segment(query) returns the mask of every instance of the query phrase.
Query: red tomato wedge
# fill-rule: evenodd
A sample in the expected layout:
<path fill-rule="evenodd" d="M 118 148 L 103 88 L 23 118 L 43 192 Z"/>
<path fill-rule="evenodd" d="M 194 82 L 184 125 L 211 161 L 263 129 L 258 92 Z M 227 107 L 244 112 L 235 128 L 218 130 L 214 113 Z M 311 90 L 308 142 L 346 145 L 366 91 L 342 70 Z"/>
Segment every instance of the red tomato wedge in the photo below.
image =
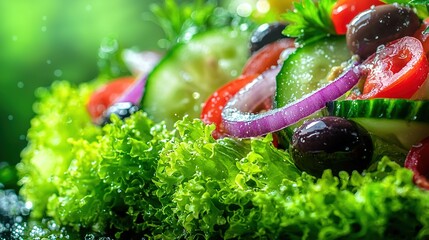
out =
<path fill-rule="evenodd" d="M 379 0 L 338 0 L 334 5 L 331 15 L 332 20 L 337 34 L 342 35 L 346 34 L 347 30 L 347 26 L 355 16 L 364 11 L 371 8 L 371 6 L 375 6 L 385 4 Z"/>
<path fill-rule="evenodd" d="M 416 185 L 424 189 L 429 190 L 429 137 L 424 139 L 421 143 L 414 145 L 410 150 L 406 158 L 404 165 L 407 168 L 413 171 L 413 180 Z"/>
<path fill-rule="evenodd" d="M 278 61 L 283 51 L 290 48 L 295 48 L 295 40 L 290 38 L 283 38 L 285 39 L 280 39 L 272 43 L 268 44 L 253 54 L 249 59 L 244 67 L 242 71 L 242 75 L 258 75 L 262 73 L 271 67 L 278 65 Z"/>
<path fill-rule="evenodd" d="M 422 46 L 421 42 L 416 38 L 406 36 L 390 43 L 369 57 L 362 65 L 363 73 L 366 78 L 363 87 L 362 94 L 358 96 L 354 95 L 349 98 L 353 99 L 389 98 L 395 98 L 410 99 L 423 84 L 428 76 L 429 68 L 428 60 Z"/>
<path fill-rule="evenodd" d="M 256 78 L 258 75 L 242 75 L 236 79 L 224 85 L 212 94 L 205 103 L 202 109 L 201 118 L 204 123 L 209 124 L 215 124 L 216 128 L 213 133 L 213 137 L 217 139 L 222 137 L 226 134 L 222 126 L 222 111 L 225 106 L 230 99 L 241 89 Z"/>
<path fill-rule="evenodd" d="M 222 110 L 230 99 L 244 87 L 258 76 L 270 68 L 274 66 L 278 65 L 278 61 L 283 51 L 287 49 L 295 49 L 295 39 L 285 38 L 284 39 L 280 39 L 272 43 L 268 44 L 259 50 L 250 57 L 243 69 L 241 76 L 234 80 L 224 85 L 212 94 L 204 104 L 202 111 L 200 116 L 204 123 L 209 124 L 215 124 L 216 128 L 212 136 L 217 139 L 226 135 L 226 134 L 222 126 Z M 268 99 L 262 106 L 258 106 L 261 110 L 271 108 L 271 103 Z"/>
<path fill-rule="evenodd" d="M 119 78 L 108 83 L 104 85 L 98 89 L 91 95 L 89 100 L 87 104 L 87 109 L 93 121 L 96 122 L 102 115 L 115 101 L 119 97 L 123 94 L 125 90 L 129 88 L 135 80 L 135 77 L 127 77 Z"/>

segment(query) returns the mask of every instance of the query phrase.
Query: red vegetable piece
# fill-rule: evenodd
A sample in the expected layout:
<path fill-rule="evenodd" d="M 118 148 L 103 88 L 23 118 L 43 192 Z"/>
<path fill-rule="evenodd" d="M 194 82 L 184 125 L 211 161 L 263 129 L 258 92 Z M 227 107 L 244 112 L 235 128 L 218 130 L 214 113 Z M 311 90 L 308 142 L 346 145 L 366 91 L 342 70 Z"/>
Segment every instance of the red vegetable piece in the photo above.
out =
<path fill-rule="evenodd" d="M 256 75 L 249 75 L 245 76 L 243 75 L 232 81 L 227 83 L 220 88 L 212 94 L 204 104 L 202 109 L 201 118 L 205 124 L 215 124 L 216 128 L 212 135 L 217 139 L 222 137 L 226 134 L 222 125 L 222 111 L 228 101 L 241 89 L 249 83 L 255 79 Z"/>
<path fill-rule="evenodd" d="M 114 103 L 116 99 L 122 95 L 125 90 L 126 90 L 135 82 L 135 78 L 130 76 L 129 77 L 125 77 L 117 79 L 104 85 L 98 89 L 91 95 L 89 100 L 87 104 L 87 109 L 90 115 L 93 122 L 98 122 L 97 121 L 108 108 Z"/>
<path fill-rule="evenodd" d="M 394 98 L 410 99 L 423 84 L 428 75 L 429 69 L 429 63 L 420 41 L 413 37 L 407 36 L 389 43 L 382 49 L 370 56 L 362 65 L 363 73 L 366 77 L 363 87 L 362 94 L 357 96 L 355 95 L 350 96 L 350 99 Z"/>
<path fill-rule="evenodd" d="M 342 35 L 346 34 L 347 30 L 347 26 L 355 16 L 364 11 L 374 6 L 385 4 L 379 0 L 340 0 L 335 3 L 331 15 L 331 17 L 337 34 Z"/>
<path fill-rule="evenodd" d="M 413 171 L 413 180 L 416 185 L 424 189 L 429 190 L 429 137 L 428 137 L 418 144 L 414 145 L 410 150 L 406 158 L 404 166 L 409 169 Z"/>
<path fill-rule="evenodd" d="M 290 38 L 284 38 L 276 41 L 272 43 L 268 44 L 253 54 L 249 59 L 243 69 L 242 75 L 259 75 L 268 69 L 274 66 L 278 66 L 278 61 L 283 51 L 290 48 L 295 48 L 295 40 Z"/>

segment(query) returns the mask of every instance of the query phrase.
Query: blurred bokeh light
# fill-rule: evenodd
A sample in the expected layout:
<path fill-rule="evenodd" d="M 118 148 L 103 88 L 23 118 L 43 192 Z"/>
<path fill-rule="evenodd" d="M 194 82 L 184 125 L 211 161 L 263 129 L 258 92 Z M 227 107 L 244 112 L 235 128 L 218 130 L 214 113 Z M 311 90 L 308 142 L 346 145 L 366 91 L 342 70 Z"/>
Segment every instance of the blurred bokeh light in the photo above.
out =
<path fill-rule="evenodd" d="M 1 139 L 0 152 L 0 162 L 14 164 L 20 160 L 20 153 L 27 143 L 25 138 L 30 121 L 34 114 L 32 108 L 35 98 L 34 92 L 36 88 L 49 86 L 54 80 L 64 79 L 76 83 L 91 80 L 97 76 L 97 52 L 102 41 L 107 37 L 116 39 L 124 47 L 136 47 L 143 50 L 153 50 L 158 48 L 157 41 L 163 34 L 155 22 L 149 9 L 151 4 L 163 2 L 159 0 L 76 0 L 72 1 L 60 0 L 21 0 L 17 1 L 5 0 L 0 0 L 0 135 Z"/>
<path fill-rule="evenodd" d="M 124 48 L 137 48 L 143 50 L 155 50 L 159 49 L 158 40 L 163 37 L 163 33 L 150 10 L 152 4 L 163 4 L 164 0 L 76 0 L 72 1 L 62 0 L 0 0 L 0 142 L 0 172 L 5 163 L 15 165 L 20 159 L 20 153 L 26 145 L 26 135 L 31 119 L 34 115 L 32 107 L 35 101 L 35 90 L 39 87 L 48 87 L 54 80 L 67 80 L 76 84 L 93 79 L 97 76 L 97 55 L 100 45 L 106 38 L 115 39 Z M 254 18 L 263 22 L 278 19 L 279 15 L 291 6 L 291 0 L 217 0 L 223 5 L 245 17 L 252 14 Z"/>

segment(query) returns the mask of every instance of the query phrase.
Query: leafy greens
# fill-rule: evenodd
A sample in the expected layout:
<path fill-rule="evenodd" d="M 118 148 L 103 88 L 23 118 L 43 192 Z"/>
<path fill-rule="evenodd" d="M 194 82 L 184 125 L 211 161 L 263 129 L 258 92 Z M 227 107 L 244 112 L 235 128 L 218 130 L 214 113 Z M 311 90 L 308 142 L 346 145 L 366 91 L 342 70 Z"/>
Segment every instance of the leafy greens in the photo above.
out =
<path fill-rule="evenodd" d="M 308 0 L 303 0 L 298 2 L 294 2 L 294 9 L 290 10 L 283 14 L 283 18 L 288 24 L 282 33 L 286 36 L 296 38 L 299 43 L 304 43 L 320 39 L 330 34 L 335 34 L 335 30 L 331 18 L 331 12 L 336 0 L 322 0 L 318 1 Z"/>
<path fill-rule="evenodd" d="M 356 239 L 367 237 L 374 239 L 401 239 L 412 236 L 419 238 L 427 237 L 429 228 L 429 194 L 413 185 L 411 172 L 386 158 L 381 159 L 376 170 L 361 175 L 356 172 L 352 174 L 342 173 L 337 177 L 326 171 L 322 178 L 318 179 L 301 172 L 293 165 L 287 152 L 276 148 L 271 144 L 272 136 L 247 140 L 228 139 L 214 140 L 211 135 L 214 126 L 206 126 L 200 120 L 186 118 L 177 122 L 173 131 L 167 131 L 163 123 L 153 123 L 143 112 L 138 112 L 123 122 L 117 118 L 102 128 L 92 125 L 84 107 L 88 94 L 96 85 L 87 84 L 72 86 L 66 82 L 55 82 L 50 90 L 40 90 L 35 117 L 28 135 L 29 143 L 18 169 L 21 177 L 21 195 L 33 203 L 32 218 L 48 216 L 61 224 L 108 234 L 114 233 L 116 237 L 137 236 L 153 239 L 197 239 L 201 238 L 216 239 L 283 238 L 292 239 Z"/>

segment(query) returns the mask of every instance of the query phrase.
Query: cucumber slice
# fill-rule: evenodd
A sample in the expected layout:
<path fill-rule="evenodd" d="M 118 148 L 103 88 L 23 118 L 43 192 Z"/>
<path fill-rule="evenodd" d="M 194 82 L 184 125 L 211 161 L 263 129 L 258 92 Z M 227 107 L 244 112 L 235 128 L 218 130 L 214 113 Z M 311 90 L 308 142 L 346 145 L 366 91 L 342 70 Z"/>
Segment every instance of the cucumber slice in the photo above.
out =
<path fill-rule="evenodd" d="M 276 90 L 274 102 L 275 107 L 281 107 L 293 102 L 314 91 L 324 86 L 331 80 L 335 79 L 335 72 L 331 71 L 335 67 L 341 67 L 337 70 L 342 70 L 342 64 L 346 63 L 351 58 L 351 54 L 347 47 L 345 37 L 331 37 L 322 39 L 299 48 L 286 59 L 276 79 Z M 280 131 L 277 134 L 280 146 L 285 148 L 289 145 L 291 137 L 295 128 L 301 125 L 304 119 Z M 305 119 L 318 117 L 322 115 L 319 111 Z"/>
<path fill-rule="evenodd" d="M 335 80 L 336 74 L 331 70 L 335 67 L 339 67 L 351 58 L 351 54 L 347 47 L 346 41 L 344 37 L 332 37 L 325 38 L 299 48 L 287 58 L 283 64 L 282 68 L 276 79 L 276 87 L 275 103 L 276 107 L 281 107 L 299 99 L 308 94 L 326 85 L 331 80 Z"/>
<path fill-rule="evenodd" d="M 417 143 L 429 135 L 429 101 L 425 100 L 387 99 L 372 99 L 370 100 L 341 100 L 328 103 L 326 110 L 329 115 L 342 117 L 354 120 L 360 124 L 373 134 L 409 150 L 412 145 Z"/>
<path fill-rule="evenodd" d="M 187 115 L 192 118 L 199 117 L 204 101 L 217 89 L 240 74 L 241 70 L 248 58 L 248 45 L 250 33 L 229 28 L 223 28 L 202 33 L 193 37 L 190 41 L 185 44 L 181 44 L 174 47 L 152 72 L 148 77 L 144 95 L 141 104 L 142 109 L 154 120 L 158 122 L 165 121 L 168 127 L 172 127 L 175 122 Z"/>

